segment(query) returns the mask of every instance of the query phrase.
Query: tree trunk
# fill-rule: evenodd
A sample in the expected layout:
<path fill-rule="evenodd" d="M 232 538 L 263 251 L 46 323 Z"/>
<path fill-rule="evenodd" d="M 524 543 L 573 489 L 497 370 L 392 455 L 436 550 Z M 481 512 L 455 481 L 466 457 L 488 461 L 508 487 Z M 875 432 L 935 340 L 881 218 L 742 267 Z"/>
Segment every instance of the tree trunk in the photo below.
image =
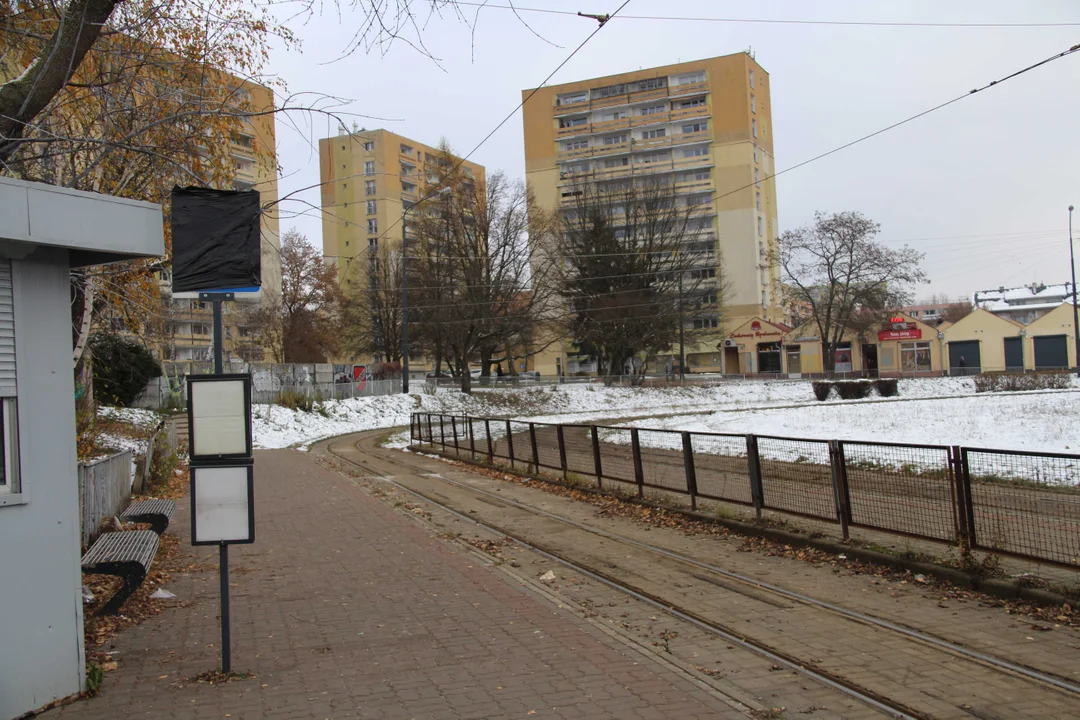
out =
<path fill-rule="evenodd" d="M 472 384 L 472 376 L 466 361 L 459 360 L 458 365 L 461 381 L 461 392 L 468 394 L 471 394 Z"/>
<path fill-rule="evenodd" d="M 41 54 L 19 78 L 0 85 L 0 162 L 8 160 L 19 147 L 28 127 L 36 117 L 67 84 L 97 39 L 119 0 L 73 0 L 64 10 L 54 33 L 42 50 Z"/>
<path fill-rule="evenodd" d="M 480 366 L 481 370 L 480 375 L 483 378 L 489 378 L 491 373 L 490 372 L 491 361 L 493 352 L 491 348 L 481 348 L 479 352 L 480 354 Z"/>

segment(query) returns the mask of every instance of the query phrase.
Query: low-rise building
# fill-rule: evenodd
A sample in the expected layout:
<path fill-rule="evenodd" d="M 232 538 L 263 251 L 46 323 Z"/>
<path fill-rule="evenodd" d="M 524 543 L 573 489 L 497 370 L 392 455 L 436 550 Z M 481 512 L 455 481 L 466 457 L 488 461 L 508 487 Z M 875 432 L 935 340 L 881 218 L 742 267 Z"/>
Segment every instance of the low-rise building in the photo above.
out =
<path fill-rule="evenodd" d="M 1025 367 L 1022 336 L 1023 325 L 1016 321 L 1002 317 L 978 307 L 970 314 L 943 330 L 947 356 L 947 366 L 951 375 L 974 374 L 984 371 L 1022 371 Z"/>
<path fill-rule="evenodd" d="M 1062 303 L 1074 296 L 1075 292 L 1070 282 L 1055 285 L 1035 284 L 1014 288 L 1000 287 L 996 290 L 985 290 L 974 293 L 972 300 L 974 306 L 984 309 L 998 316 L 1018 322 L 1025 325 L 1033 322 L 1056 308 Z"/>
<path fill-rule="evenodd" d="M 889 317 L 862 330 L 846 330 L 834 351 L 834 372 L 838 374 L 849 373 L 874 377 L 933 375 L 942 372 L 942 352 L 940 335 L 937 329 L 904 313 L 896 312 Z M 825 371 L 824 348 L 816 323 L 808 322 L 787 332 L 783 339 L 784 372 L 790 375 L 818 374 Z"/>
<path fill-rule="evenodd" d="M 1022 331 L 1023 337 L 1024 367 L 1029 370 L 1062 370 L 1076 367 L 1074 309 L 1071 302 L 1063 302 L 1028 325 Z"/>

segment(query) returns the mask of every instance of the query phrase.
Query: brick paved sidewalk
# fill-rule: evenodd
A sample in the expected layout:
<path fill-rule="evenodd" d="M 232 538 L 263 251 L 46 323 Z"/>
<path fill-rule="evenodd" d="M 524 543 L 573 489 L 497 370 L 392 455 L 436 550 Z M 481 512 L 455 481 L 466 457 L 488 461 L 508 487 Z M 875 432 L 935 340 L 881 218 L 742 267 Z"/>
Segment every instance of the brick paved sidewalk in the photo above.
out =
<path fill-rule="evenodd" d="M 256 458 L 257 544 L 232 548 L 233 670 L 255 673 L 255 679 L 214 686 L 184 680 L 219 666 L 216 548 L 190 548 L 187 500 L 181 502 L 172 529 L 198 570 L 175 575 L 168 588 L 191 605 L 172 609 L 116 637 L 118 670 L 108 673 L 100 696 L 46 714 L 51 717 L 288 718 L 595 718 L 744 717 L 714 696 L 661 665 L 622 646 L 580 618 L 520 588 L 463 549 L 431 535 L 428 530 L 301 453 L 290 450 L 258 452 Z"/>

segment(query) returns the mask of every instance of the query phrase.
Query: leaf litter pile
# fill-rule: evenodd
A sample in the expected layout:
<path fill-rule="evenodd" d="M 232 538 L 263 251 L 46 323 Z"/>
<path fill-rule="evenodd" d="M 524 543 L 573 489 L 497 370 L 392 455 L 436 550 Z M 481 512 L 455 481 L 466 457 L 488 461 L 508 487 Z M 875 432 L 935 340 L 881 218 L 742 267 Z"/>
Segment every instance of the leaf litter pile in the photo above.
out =
<path fill-rule="evenodd" d="M 886 567 L 808 547 L 796 547 L 761 537 L 743 536 L 719 524 L 689 517 L 679 512 L 642 504 L 635 499 L 584 491 L 553 482 L 515 475 L 502 470 L 476 465 L 442 457 L 444 461 L 473 473 L 504 482 L 510 482 L 598 507 L 596 516 L 626 518 L 652 527 L 674 529 L 688 536 L 699 536 L 731 538 L 744 537 L 739 552 L 758 552 L 766 556 L 799 560 L 819 567 L 830 566 L 834 571 L 871 576 L 874 584 L 893 582 L 901 588 L 923 589 L 942 605 L 950 601 L 968 601 L 987 607 L 1001 608 L 1008 614 L 1036 621 L 1030 628 L 1034 631 L 1049 631 L 1062 627 L 1080 628 L 1080 614 L 1076 602 L 1046 606 L 1023 600 L 997 598 L 978 591 L 959 587 L 934 577 Z"/>

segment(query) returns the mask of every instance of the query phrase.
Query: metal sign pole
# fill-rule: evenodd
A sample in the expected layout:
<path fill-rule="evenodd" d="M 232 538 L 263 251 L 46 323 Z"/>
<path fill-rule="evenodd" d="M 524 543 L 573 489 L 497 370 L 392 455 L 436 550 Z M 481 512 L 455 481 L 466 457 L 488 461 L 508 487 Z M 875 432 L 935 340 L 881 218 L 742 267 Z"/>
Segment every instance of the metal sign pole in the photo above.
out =
<path fill-rule="evenodd" d="M 231 673 L 231 636 L 229 602 L 229 575 L 228 544 L 220 543 L 219 550 L 220 608 L 222 673 Z M 223 374 L 223 301 L 235 299 L 234 293 L 200 293 L 200 299 L 212 301 L 213 308 L 214 371 L 217 376 Z"/>

